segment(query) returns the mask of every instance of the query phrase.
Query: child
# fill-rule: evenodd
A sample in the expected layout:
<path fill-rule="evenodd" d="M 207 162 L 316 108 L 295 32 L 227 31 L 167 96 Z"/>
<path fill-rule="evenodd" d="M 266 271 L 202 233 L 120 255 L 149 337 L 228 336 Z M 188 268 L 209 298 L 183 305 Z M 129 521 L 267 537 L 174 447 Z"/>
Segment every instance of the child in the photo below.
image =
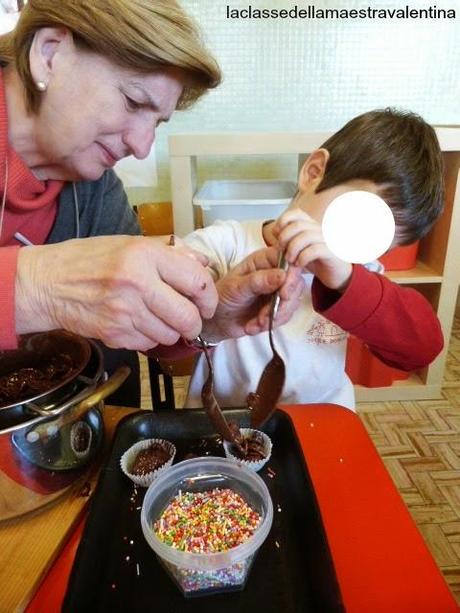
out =
<path fill-rule="evenodd" d="M 336 258 L 323 243 L 321 220 L 330 202 L 339 195 L 352 190 L 365 190 L 380 195 L 391 208 L 396 221 L 396 233 L 393 246 L 411 243 L 425 235 L 440 215 L 443 205 L 442 158 L 434 130 L 417 115 L 389 109 L 369 112 L 353 119 L 310 155 L 300 171 L 297 195 L 288 210 L 276 221 L 217 222 L 211 226 L 194 232 L 185 239 L 188 245 L 209 256 L 209 268 L 216 281 L 237 265 L 250 252 L 273 245 L 286 252 L 288 264 L 301 267 L 305 283 L 305 290 L 296 311 L 289 322 L 275 330 L 275 344 L 286 365 L 286 381 L 280 403 L 334 403 L 354 409 L 353 387 L 344 370 L 347 332 L 361 338 L 373 353 L 388 365 L 409 371 L 424 367 L 436 357 L 443 347 L 443 338 L 438 320 L 427 300 L 413 289 L 400 286 L 361 265 L 351 265 Z M 263 369 L 272 356 L 267 332 L 252 336 L 223 340 L 213 350 L 215 394 L 222 407 L 245 406 L 248 393 L 255 390 Z M 204 356 L 200 356 L 191 379 L 186 406 L 201 406 L 201 388 L 208 374 Z"/>

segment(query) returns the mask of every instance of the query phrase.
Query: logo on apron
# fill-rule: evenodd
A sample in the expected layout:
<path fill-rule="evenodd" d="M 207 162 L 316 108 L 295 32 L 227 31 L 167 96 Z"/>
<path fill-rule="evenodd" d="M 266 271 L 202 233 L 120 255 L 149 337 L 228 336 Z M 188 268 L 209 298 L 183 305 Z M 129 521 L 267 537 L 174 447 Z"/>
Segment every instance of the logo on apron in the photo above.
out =
<path fill-rule="evenodd" d="M 347 333 L 338 326 L 322 317 L 318 317 L 307 331 L 307 342 L 319 345 L 322 344 L 334 344 L 344 342 L 347 337 Z"/>

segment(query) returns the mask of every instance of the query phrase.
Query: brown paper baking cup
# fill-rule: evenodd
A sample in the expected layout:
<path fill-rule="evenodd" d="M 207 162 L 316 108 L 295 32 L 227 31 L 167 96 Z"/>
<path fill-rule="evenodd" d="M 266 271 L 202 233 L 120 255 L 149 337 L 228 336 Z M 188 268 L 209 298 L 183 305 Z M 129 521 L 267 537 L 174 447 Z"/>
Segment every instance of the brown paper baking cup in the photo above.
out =
<path fill-rule="evenodd" d="M 248 428 L 241 428 L 240 431 L 241 435 L 246 438 L 254 434 L 258 436 L 262 440 L 264 447 L 265 459 L 254 461 L 243 460 L 232 454 L 231 450 L 232 446 L 232 443 L 228 441 L 223 441 L 224 448 L 226 457 L 236 462 L 245 466 L 254 472 L 258 472 L 267 462 L 270 459 L 272 450 L 272 443 L 270 437 L 261 431 Z"/>
<path fill-rule="evenodd" d="M 154 480 L 158 476 L 172 465 L 176 452 L 175 446 L 169 441 L 162 439 L 145 439 L 133 445 L 121 456 L 120 463 L 121 469 L 125 475 L 129 478 L 136 484 L 143 487 L 148 487 Z M 154 471 L 143 475 L 135 475 L 130 472 L 137 456 L 140 452 L 152 446 L 154 444 L 159 444 L 169 450 L 171 455 L 170 459 L 166 461 L 163 465 Z"/>

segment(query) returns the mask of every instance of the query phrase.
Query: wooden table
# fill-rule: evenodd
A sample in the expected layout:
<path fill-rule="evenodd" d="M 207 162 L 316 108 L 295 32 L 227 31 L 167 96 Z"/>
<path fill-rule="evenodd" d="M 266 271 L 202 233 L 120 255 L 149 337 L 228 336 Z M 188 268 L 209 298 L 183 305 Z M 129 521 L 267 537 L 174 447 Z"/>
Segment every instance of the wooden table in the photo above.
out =
<path fill-rule="evenodd" d="M 345 605 L 348 612 L 368 613 L 458 612 L 458 607 L 446 583 L 407 510 L 367 433 L 356 414 L 342 407 L 320 404 L 282 407 L 290 416 L 293 421 L 314 485 Z M 28 613 L 59 611 L 83 525 L 80 524 L 27 608 Z M 30 540 L 33 549 L 35 536 L 31 533 Z M 2 587 L 4 577 L 0 574 Z"/>
<path fill-rule="evenodd" d="M 63 547 L 84 513 L 97 481 L 100 466 L 96 465 L 87 476 L 73 486 L 53 505 L 16 519 L 0 522 L 0 612 L 23 611 L 30 601 L 50 567 Z M 105 407 L 103 412 L 107 446 L 107 452 L 116 426 L 121 418 L 138 410 L 109 407 Z"/>

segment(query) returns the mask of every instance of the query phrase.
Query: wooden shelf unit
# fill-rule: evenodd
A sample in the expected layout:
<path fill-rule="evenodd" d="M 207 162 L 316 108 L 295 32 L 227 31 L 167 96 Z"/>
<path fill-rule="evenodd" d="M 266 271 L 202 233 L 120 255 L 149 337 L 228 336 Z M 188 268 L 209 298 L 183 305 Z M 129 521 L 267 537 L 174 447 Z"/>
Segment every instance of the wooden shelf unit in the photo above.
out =
<path fill-rule="evenodd" d="M 411 375 L 407 381 L 396 381 L 392 386 L 379 388 L 356 387 L 357 401 L 407 400 L 439 398 L 454 314 L 460 275 L 460 127 L 439 127 L 436 131 L 443 154 L 445 169 L 445 207 L 442 215 L 428 235 L 420 241 L 417 265 L 412 270 L 388 272 L 387 276 L 397 283 L 413 286 L 430 300 L 440 320 L 445 338 L 445 346 L 441 354 L 429 367 Z M 173 135 L 169 139 L 170 165 L 175 234 L 183 236 L 194 229 L 193 197 L 197 189 L 197 158 L 203 156 L 236 156 L 293 154 L 298 156 L 298 166 L 302 164 L 306 154 L 321 145 L 332 133 L 250 133 Z"/>
<path fill-rule="evenodd" d="M 442 283 L 442 276 L 429 266 L 418 260 L 415 267 L 411 269 L 398 271 L 388 271 L 385 273 L 388 278 L 397 283 L 402 284 Z"/>

